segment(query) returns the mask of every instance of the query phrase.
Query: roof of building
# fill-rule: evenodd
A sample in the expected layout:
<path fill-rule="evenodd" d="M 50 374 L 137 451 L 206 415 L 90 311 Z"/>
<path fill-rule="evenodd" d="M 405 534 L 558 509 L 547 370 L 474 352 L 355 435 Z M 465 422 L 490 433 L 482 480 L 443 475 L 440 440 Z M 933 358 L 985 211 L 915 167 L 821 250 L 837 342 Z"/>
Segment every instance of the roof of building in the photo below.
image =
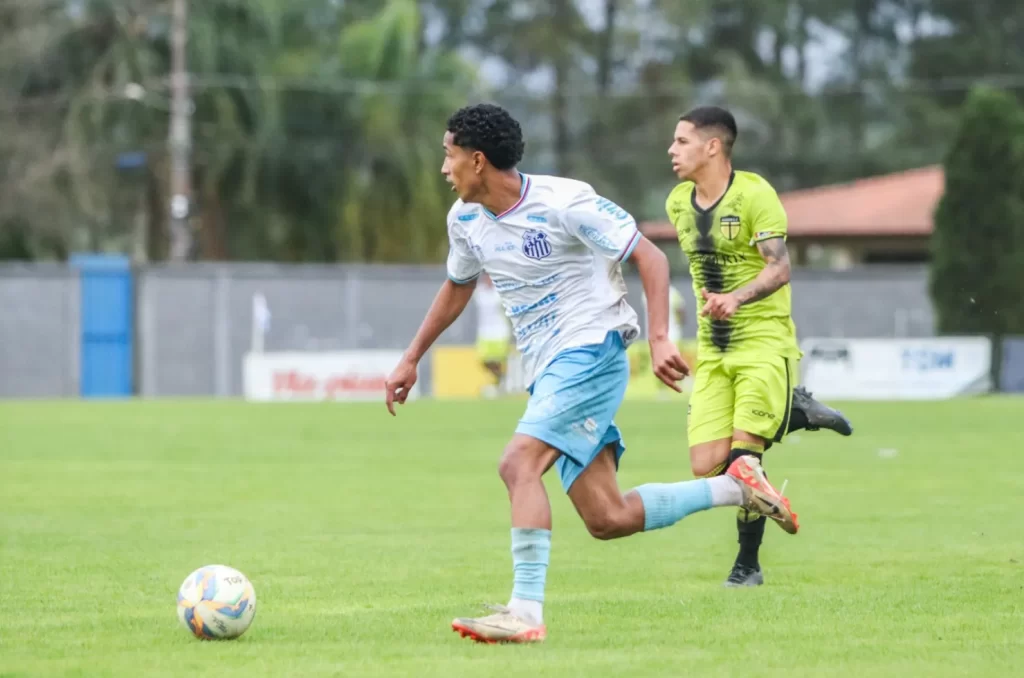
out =
<path fill-rule="evenodd" d="M 933 215 L 944 190 L 944 173 L 941 166 L 936 165 L 898 173 L 862 179 L 857 181 L 783 193 L 780 197 L 788 215 L 788 231 L 791 236 L 806 237 L 929 236 L 933 228 Z M 651 239 L 675 239 L 675 228 L 667 221 L 641 223 L 640 230 Z"/>

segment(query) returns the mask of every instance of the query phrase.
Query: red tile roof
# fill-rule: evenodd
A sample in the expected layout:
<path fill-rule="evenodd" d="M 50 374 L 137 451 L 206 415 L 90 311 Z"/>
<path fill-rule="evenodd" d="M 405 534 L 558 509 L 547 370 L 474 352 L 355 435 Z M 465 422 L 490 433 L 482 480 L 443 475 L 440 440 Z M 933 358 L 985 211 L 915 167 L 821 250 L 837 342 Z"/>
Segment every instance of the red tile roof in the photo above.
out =
<path fill-rule="evenodd" d="M 944 190 L 944 174 L 941 166 L 931 166 L 904 172 L 858 180 L 850 183 L 832 185 L 779 194 L 788 215 L 790 235 L 799 237 L 872 236 L 928 236 L 932 233 L 934 211 Z M 675 228 L 667 221 L 641 223 L 640 229 L 648 237 L 654 239 L 675 239 Z"/>

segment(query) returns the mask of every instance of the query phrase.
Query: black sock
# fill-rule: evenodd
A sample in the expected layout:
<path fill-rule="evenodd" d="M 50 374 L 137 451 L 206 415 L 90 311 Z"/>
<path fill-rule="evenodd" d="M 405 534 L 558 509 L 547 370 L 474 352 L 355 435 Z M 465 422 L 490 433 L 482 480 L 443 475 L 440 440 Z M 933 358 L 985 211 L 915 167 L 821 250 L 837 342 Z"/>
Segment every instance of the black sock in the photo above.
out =
<path fill-rule="evenodd" d="M 741 507 L 738 512 L 737 523 L 739 550 L 735 563 L 750 568 L 759 569 L 759 551 L 765 530 L 766 518 Z M 731 451 L 729 463 L 740 456 L 751 455 L 761 460 L 763 456 L 746 450 L 735 449 Z"/>
<path fill-rule="evenodd" d="M 736 560 L 736 564 L 755 569 L 759 569 L 759 550 L 765 531 L 766 519 L 763 515 L 751 522 L 746 521 L 746 509 L 741 508 L 737 523 L 739 550 Z"/>
<path fill-rule="evenodd" d="M 793 408 L 790 413 L 790 417 L 787 430 L 787 433 L 791 433 L 806 428 L 808 424 L 808 419 L 806 413 L 800 409 Z"/>

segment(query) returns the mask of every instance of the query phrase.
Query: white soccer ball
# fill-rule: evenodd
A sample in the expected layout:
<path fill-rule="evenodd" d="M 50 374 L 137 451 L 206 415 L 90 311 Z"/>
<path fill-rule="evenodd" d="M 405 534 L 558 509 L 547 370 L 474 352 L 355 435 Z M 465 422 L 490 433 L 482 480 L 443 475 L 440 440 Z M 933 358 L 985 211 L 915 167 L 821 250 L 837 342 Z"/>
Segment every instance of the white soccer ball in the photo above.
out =
<path fill-rule="evenodd" d="M 223 565 L 210 565 L 198 569 L 189 575 L 181 585 L 177 598 L 177 614 L 182 625 L 197 637 L 203 639 L 232 639 L 240 636 L 251 626 L 256 610 L 256 594 L 253 586 L 246 576 L 237 570 Z"/>

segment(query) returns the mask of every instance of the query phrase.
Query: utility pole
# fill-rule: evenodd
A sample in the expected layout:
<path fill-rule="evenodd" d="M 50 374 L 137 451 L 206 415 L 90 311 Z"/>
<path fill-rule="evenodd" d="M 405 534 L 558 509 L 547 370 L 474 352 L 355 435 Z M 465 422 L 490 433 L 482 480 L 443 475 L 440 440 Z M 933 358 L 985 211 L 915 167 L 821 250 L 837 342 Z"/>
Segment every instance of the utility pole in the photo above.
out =
<path fill-rule="evenodd" d="M 187 261 L 192 243 L 190 220 L 192 211 L 191 166 L 191 154 L 192 136 L 191 125 L 192 105 L 186 56 L 188 33 L 188 0 L 172 0 L 171 57 L 171 116 L 169 128 L 170 170 L 170 261 Z"/>

